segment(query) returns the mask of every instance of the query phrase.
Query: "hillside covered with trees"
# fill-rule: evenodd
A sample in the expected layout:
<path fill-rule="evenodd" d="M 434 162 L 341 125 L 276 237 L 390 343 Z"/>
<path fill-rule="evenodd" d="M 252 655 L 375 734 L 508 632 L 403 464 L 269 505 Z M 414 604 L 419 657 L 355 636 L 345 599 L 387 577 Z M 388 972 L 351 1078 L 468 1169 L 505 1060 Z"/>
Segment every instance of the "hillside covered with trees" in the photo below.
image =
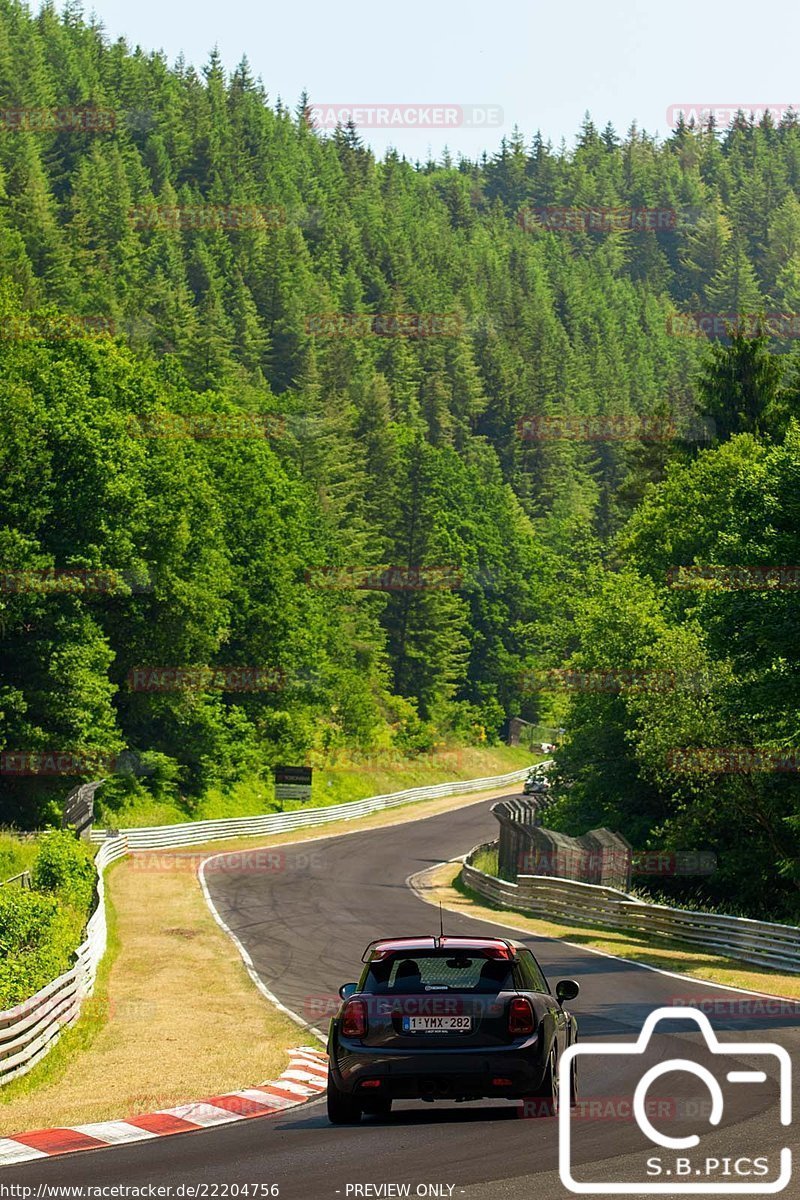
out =
<path fill-rule="evenodd" d="M 71 753 L 89 778 L 121 761 L 108 801 L 140 788 L 184 798 L 336 750 L 426 752 L 437 740 L 494 741 L 511 715 L 565 726 L 553 820 L 572 833 L 601 822 L 622 830 L 638 847 L 717 848 L 720 867 L 696 898 L 797 918 L 800 908 L 800 804 L 796 770 L 685 771 L 672 752 L 685 747 L 756 747 L 788 752 L 798 745 L 797 587 L 673 586 L 677 566 L 800 564 L 798 386 L 793 338 L 685 336 L 675 314 L 800 312 L 800 120 L 737 120 L 728 131 L 679 126 L 665 142 L 584 122 L 572 149 L 515 133 L 480 161 L 409 162 L 392 152 L 378 162 L 351 126 L 325 136 L 314 128 L 307 96 L 290 110 L 254 79 L 246 60 L 229 76 L 214 52 L 202 70 L 109 39 L 73 5 L 32 14 L 13 0 L 0 0 L 0 747 L 0 820 L 29 827 L 52 816 L 76 777 L 18 771 L 19 755 Z M 624 684 L 613 692 L 530 687 L 531 673 L 560 668 L 660 672 L 675 682 L 664 690 Z M 561 229 L 546 216 L 560 210 L 674 213 L 655 229 L 615 220 Z"/>

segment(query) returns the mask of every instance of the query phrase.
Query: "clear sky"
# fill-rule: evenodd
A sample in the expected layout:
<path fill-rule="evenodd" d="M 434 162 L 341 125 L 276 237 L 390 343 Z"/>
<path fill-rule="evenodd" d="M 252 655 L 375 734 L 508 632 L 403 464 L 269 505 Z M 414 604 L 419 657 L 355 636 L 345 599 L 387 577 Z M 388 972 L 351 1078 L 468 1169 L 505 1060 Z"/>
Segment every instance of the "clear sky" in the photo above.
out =
<path fill-rule="evenodd" d="M 601 128 L 609 120 L 623 133 L 634 119 L 651 133 L 669 131 L 668 108 L 677 105 L 751 106 L 778 105 L 800 107 L 800 4 L 794 0 L 759 5 L 747 0 L 702 5 L 699 1 L 585 0 L 543 4 L 538 0 L 406 0 L 400 5 L 371 0 L 301 0 L 277 4 L 264 0 L 136 0 L 86 0 L 86 10 L 96 12 L 112 38 L 121 36 L 148 49 L 163 49 L 172 63 L 179 52 L 200 67 L 215 43 L 230 69 L 247 53 L 254 75 L 260 75 L 270 96 L 294 106 L 304 87 L 319 105 L 408 106 L 375 119 L 400 121 L 389 131 L 361 123 L 362 136 L 380 153 L 390 143 L 411 158 L 439 157 L 445 145 L 471 156 L 494 149 L 516 123 L 528 139 L 538 127 L 557 144 L 564 136 L 570 146 L 586 109 Z M 475 108 L 484 127 L 468 127 L 463 116 Z"/>

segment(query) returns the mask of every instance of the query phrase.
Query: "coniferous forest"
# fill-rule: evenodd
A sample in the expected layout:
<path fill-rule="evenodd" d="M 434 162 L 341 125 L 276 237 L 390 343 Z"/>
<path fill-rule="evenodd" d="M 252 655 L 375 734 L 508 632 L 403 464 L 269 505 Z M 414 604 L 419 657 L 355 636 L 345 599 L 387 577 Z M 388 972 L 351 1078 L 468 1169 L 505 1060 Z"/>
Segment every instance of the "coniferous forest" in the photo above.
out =
<path fill-rule="evenodd" d="M 315 128 L 307 95 L 288 108 L 242 63 L 229 75 L 214 52 L 202 70 L 110 39 L 75 5 L 32 13 L 14 0 L 0 0 L 0 747 L 0 822 L 30 828 L 53 818 L 75 778 L 15 771 L 13 755 L 69 753 L 84 761 L 87 780 L 116 760 L 118 804 L 134 789 L 187 798 L 346 746 L 355 753 L 424 753 L 443 739 L 471 744 L 501 740 L 511 717 L 562 730 L 549 823 L 576 835 L 601 824 L 622 831 L 636 847 L 715 851 L 718 871 L 680 892 L 727 910 L 794 920 L 800 916 L 798 582 L 788 569 L 800 564 L 800 388 L 796 340 L 765 315 L 800 313 L 800 119 L 738 118 L 729 129 L 680 125 L 664 140 L 584 122 L 571 148 L 516 131 L 476 161 L 411 162 L 391 152 L 378 161 L 351 125 L 324 134 Z M 710 339 L 678 319 L 694 313 L 763 315 L 765 321 Z M 664 222 L 551 220 L 563 211 L 674 214 Z M 748 769 L 730 768 L 685 751 L 751 750 Z M 190 686 L 161 686 L 179 668 Z M 30 113 L 67 112 L 54 125 Z M 753 567 L 774 572 L 753 586 Z"/>

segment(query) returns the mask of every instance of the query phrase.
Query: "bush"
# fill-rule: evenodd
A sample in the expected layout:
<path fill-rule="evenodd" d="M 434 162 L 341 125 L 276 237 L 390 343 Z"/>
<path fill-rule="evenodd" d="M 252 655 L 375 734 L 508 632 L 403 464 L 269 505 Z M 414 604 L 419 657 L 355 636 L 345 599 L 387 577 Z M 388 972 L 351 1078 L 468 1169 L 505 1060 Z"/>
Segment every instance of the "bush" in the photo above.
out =
<path fill-rule="evenodd" d="M 9 885 L 0 890 L 0 961 L 11 955 L 23 953 L 38 949 L 45 941 L 57 911 L 57 901 L 52 897 Z"/>
<path fill-rule="evenodd" d="M 0 1009 L 8 1008 L 27 998 L 60 974 L 69 964 L 69 954 L 64 954 L 64 918 L 59 912 L 56 898 L 13 886 L 0 888 Z"/>
<path fill-rule="evenodd" d="M 32 886 L 39 892 L 58 892 L 63 901 L 88 911 L 91 906 L 94 888 L 95 868 L 90 850 L 71 832 L 54 830 L 46 833 L 40 841 L 38 851 L 31 873 Z"/>
<path fill-rule="evenodd" d="M 83 933 L 94 900 L 95 870 L 91 851 L 70 832 L 52 830 L 40 839 L 31 871 L 32 891 L 12 885 L 0 889 L 0 1010 L 13 1006 L 24 1000 L 69 969 Z"/>

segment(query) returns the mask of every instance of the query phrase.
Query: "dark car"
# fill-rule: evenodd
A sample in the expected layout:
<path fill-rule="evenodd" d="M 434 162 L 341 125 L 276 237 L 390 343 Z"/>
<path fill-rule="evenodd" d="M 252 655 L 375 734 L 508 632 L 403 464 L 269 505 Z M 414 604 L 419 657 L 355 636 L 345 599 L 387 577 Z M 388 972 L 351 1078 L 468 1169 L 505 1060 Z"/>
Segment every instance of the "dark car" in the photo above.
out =
<path fill-rule="evenodd" d="M 521 943 L 501 938 L 445 936 L 421 936 L 374 941 L 361 959 L 366 963 L 359 982 L 344 984 L 338 991 L 344 1003 L 331 1021 L 328 1043 L 329 1067 L 327 1090 L 328 1116 L 333 1124 L 357 1124 L 363 1113 L 387 1116 L 394 1099 L 467 1101 L 484 1098 L 539 1099 L 536 1109 L 544 1115 L 556 1114 L 559 1096 L 558 1058 L 577 1037 L 577 1021 L 562 1005 L 578 995 L 579 985 L 570 979 L 559 982 L 553 994 L 532 952 Z M 570 1081 L 570 1102 L 575 1104 L 577 1081 L 573 1072 Z"/>

